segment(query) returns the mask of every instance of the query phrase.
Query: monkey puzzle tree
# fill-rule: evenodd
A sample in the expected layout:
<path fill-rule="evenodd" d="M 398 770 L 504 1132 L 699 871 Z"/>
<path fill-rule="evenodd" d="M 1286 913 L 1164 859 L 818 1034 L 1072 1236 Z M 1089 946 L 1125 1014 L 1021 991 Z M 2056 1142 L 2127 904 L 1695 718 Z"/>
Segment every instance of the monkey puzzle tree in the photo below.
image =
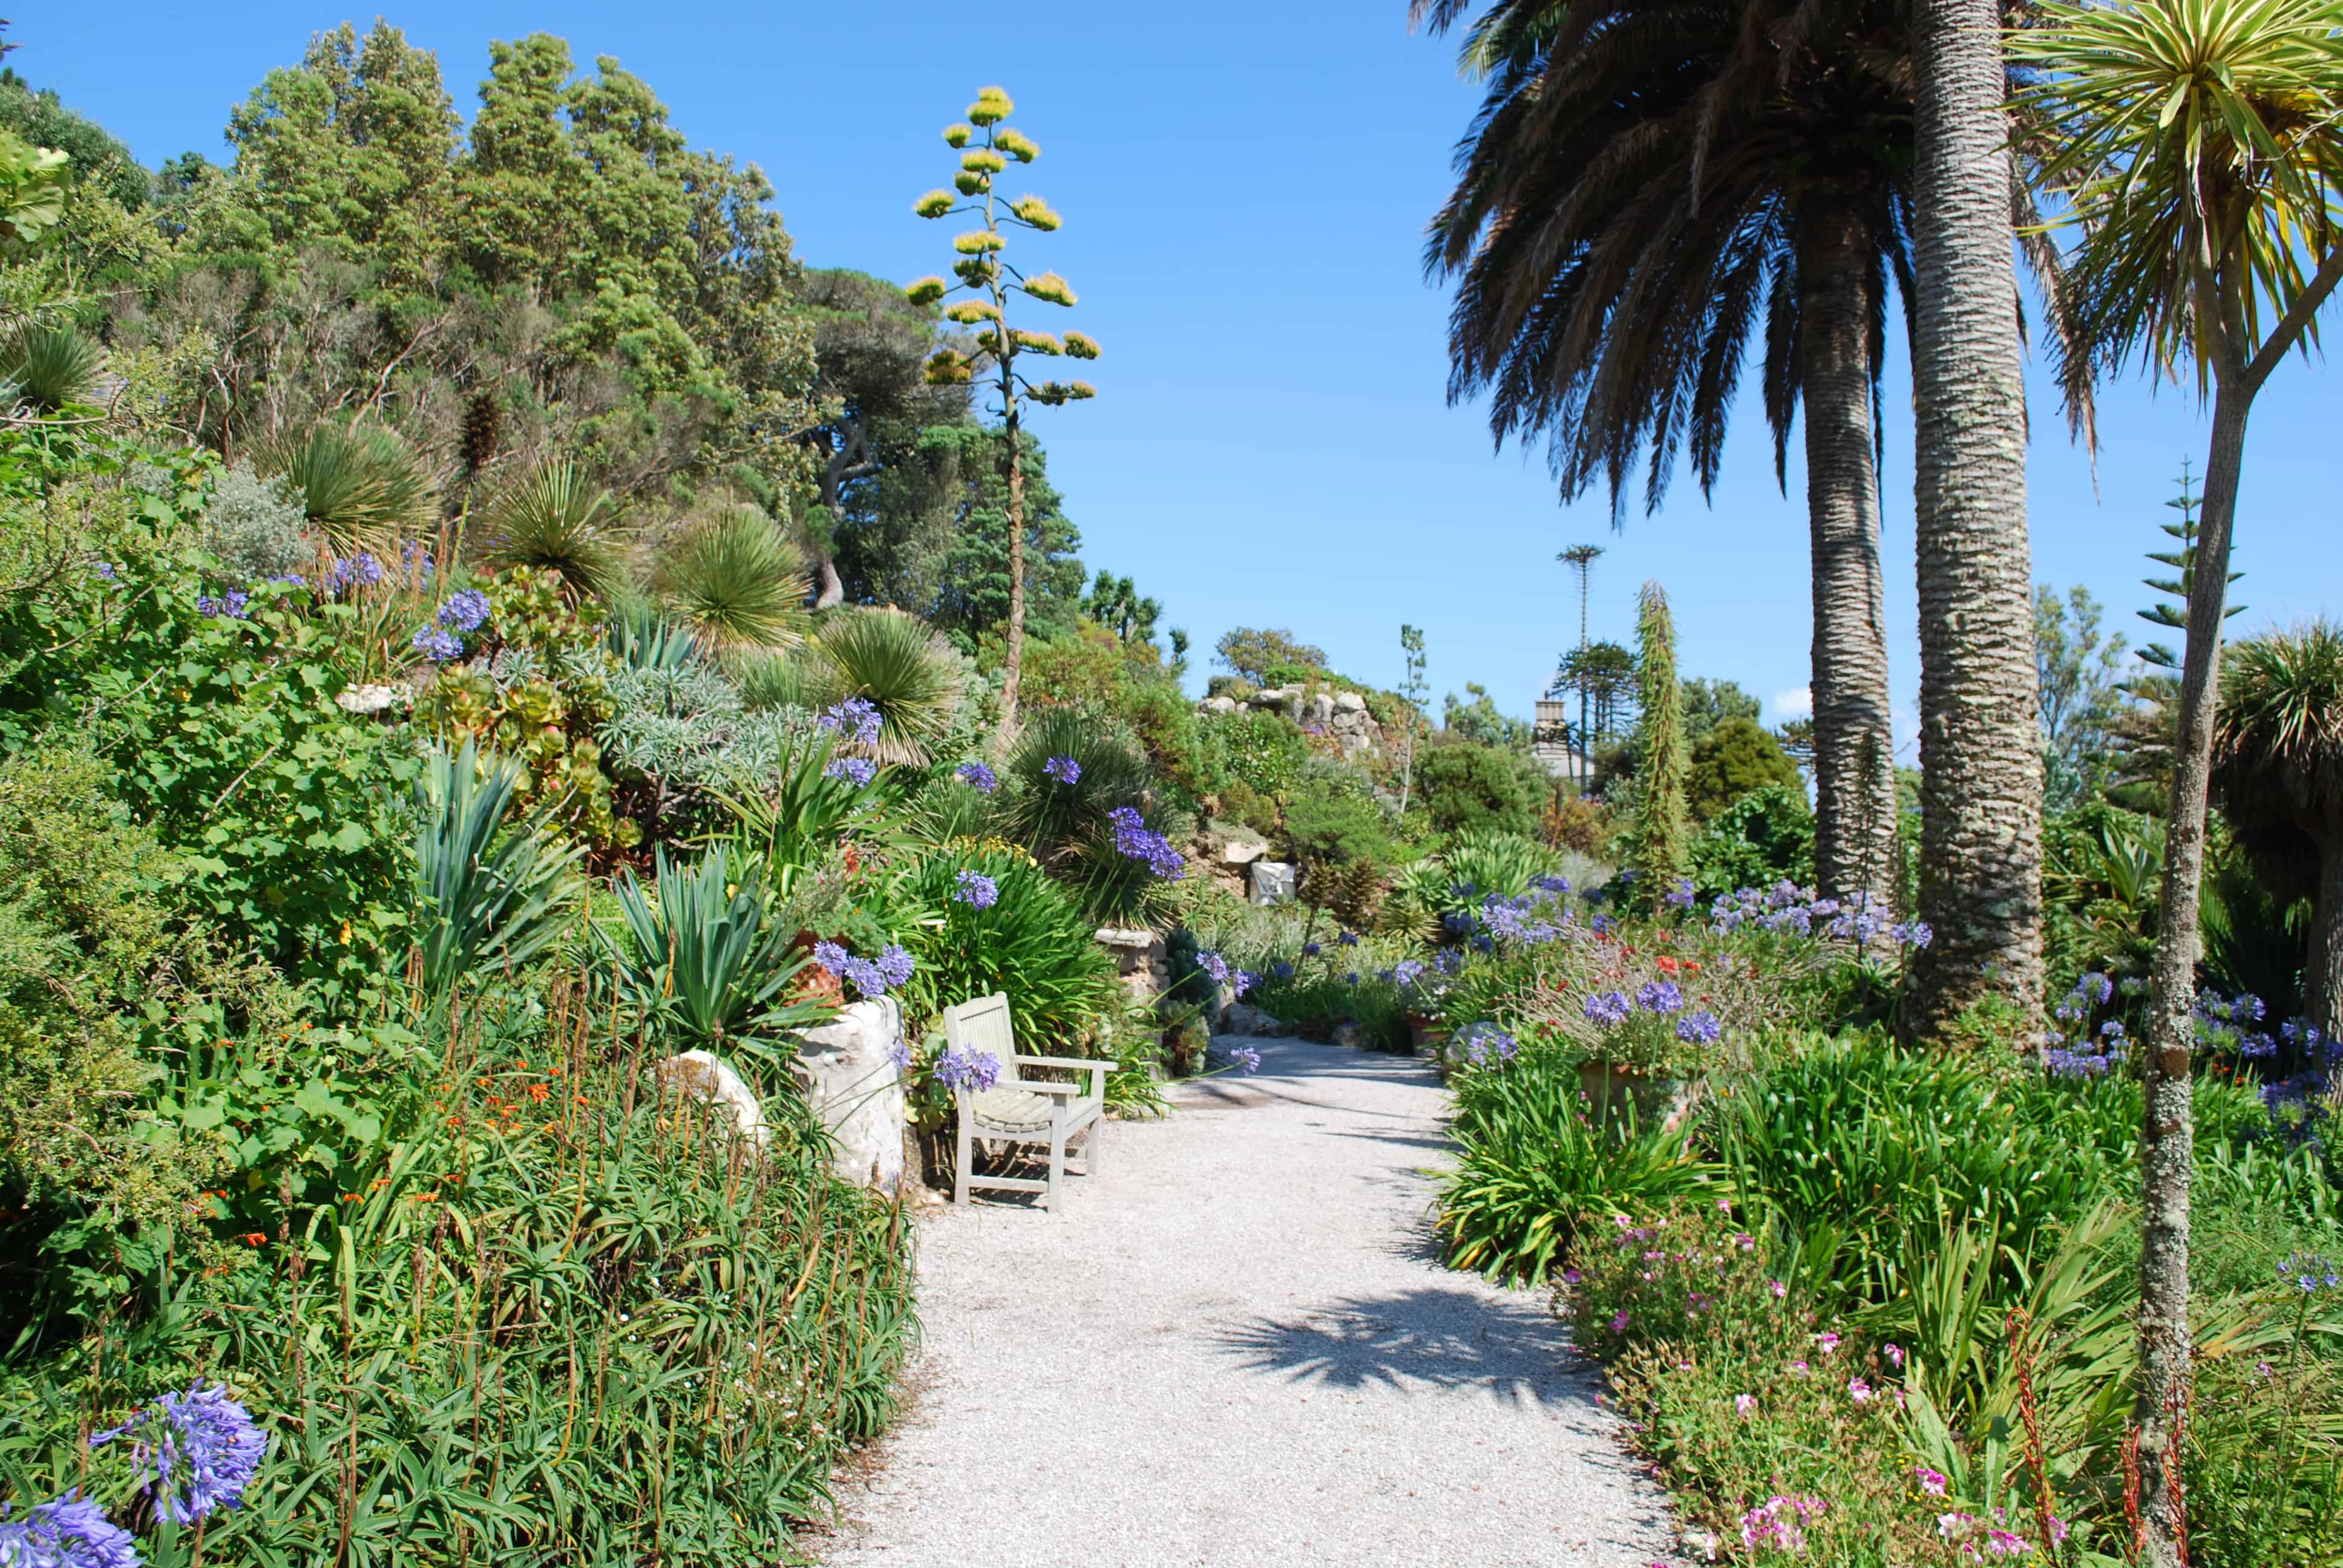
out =
<path fill-rule="evenodd" d="M 1099 344 L 1080 331 L 1057 335 L 1012 326 L 1008 312 L 1020 297 L 1061 307 L 1073 307 L 1077 297 L 1066 280 L 1052 271 L 1030 276 L 1002 256 L 1008 244 L 1004 225 L 1042 233 L 1057 231 L 1062 220 L 1039 196 L 1030 192 L 1009 200 L 995 186 L 1011 160 L 1030 165 L 1039 156 L 1038 145 L 1005 123 L 1014 107 L 1005 90 L 987 85 L 967 110 L 967 121 L 947 127 L 943 139 L 962 156 L 952 190 L 931 190 L 914 205 L 919 216 L 935 219 L 963 214 L 979 216 L 981 226 L 954 236 L 956 285 L 936 276 L 918 279 L 906 291 L 914 304 L 926 306 L 964 291 L 970 297 L 946 307 L 946 319 L 974 329 L 972 347 L 939 347 L 928 360 L 924 376 L 934 386 L 967 385 L 983 376 L 1000 400 L 993 408 L 1005 432 L 1010 534 L 1010 598 L 1003 689 L 995 750 L 1004 752 L 1016 729 L 1025 623 L 1025 518 L 1021 434 L 1024 403 L 1055 406 L 1095 397 L 1095 388 L 1083 380 L 1031 382 L 1017 365 L 1022 355 L 1095 359 Z"/>

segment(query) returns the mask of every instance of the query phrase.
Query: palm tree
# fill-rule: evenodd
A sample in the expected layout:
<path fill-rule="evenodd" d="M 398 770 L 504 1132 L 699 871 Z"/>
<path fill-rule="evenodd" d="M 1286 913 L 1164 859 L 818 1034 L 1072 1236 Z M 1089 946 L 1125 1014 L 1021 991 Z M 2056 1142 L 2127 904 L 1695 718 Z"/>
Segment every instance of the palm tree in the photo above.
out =
<path fill-rule="evenodd" d="M 1714 487 L 1746 347 L 1763 331 L 1763 397 L 1783 483 L 1791 429 L 1802 402 L 1813 569 L 1818 878 L 1832 894 L 1893 892 L 1896 813 L 1875 462 L 1878 383 L 1890 279 L 1909 300 L 1913 92 L 1905 11 L 1890 0 L 1498 0 L 1472 25 L 1463 56 L 1489 83 L 1482 107 L 1459 151 L 1457 187 L 1433 223 L 1426 266 L 1460 281 L 1451 323 L 1451 401 L 1489 392 L 1496 438 L 1546 434 L 1551 462 L 1567 499 L 1604 480 L 1615 505 L 1646 447 L 1646 510 L 1658 508 L 1684 442 L 1704 494 Z M 1444 31 L 1469 9 L 1466 0 L 1415 0 L 1414 20 Z"/>
<path fill-rule="evenodd" d="M 2343 1038 L 2343 628 L 2323 620 L 2238 645 L 2227 660 L 2214 737 L 2211 783 L 2243 848 L 2284 900 L 2307 892 L 2315 899 L 2309 967 L 2305 976 L 2306 1016 L 2328 1039 Z"/>
<path fill-rule="evenodd" d="M 1919 0 L 1911 15 L 1916 82 L 1913 204 L 1916 535 L 1921 657 L 1919 912 L 1936 938 L 1914 960 L 1904 1025 L 1916 1038 L 1932 1038 L 1970 1004 L 1997 996 L 2034 1009 L 2041 996 L 2041 764 L 2025 477 L 2026 412 L 2011 230 L 2013 195 L 1998 0 Z"/>
<path fill-rule="evenodd" d="M 2073 332 L 2064 370 L 2070 392 L 2138 358 L 2165 375 L 2193 360 L 2199 396 L 2213 398 L 2211 442 L 2187 613 L 2147 1041 L 2140 1369 L 2137 1407 L 2147 1562 L 2158 1568 L 2182 1561 L 2181 1522 L 2165 1482 L 2174 1469 L 2172 1416 L 2186 1404 L 2190 1378 L 2187 1251 L 2193 1135 L 2189 1057 L 2206 824 L 2232 532 L 2248 413 L 2254 398 L 2284 356 L 2306 341 L 2318 312 L 2343 279 L 2343 235 L 2333 208 L 2343 182 L 2343 0 L 2136 0 L 2115 6 L 2045 5 L 2037 27 L 2015 35 L 2014 53 L 2045 73 L 2025 99 L 2039 149 L 2041 179 L 2067 196 L 2084 236 L 2071 273 Z"/>

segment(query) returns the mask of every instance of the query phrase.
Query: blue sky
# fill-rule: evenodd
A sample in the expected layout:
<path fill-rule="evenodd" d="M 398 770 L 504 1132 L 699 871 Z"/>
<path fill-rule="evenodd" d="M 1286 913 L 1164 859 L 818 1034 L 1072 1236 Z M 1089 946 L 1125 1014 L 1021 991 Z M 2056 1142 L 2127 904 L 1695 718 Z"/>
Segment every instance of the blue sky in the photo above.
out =
<path fill-rule="evenodd" d="M 1451 44 L 1407 32 L 1404 4 L 1261 3 L 1232 12 L 1101 5 L 971 9 L 929 4 L 617 6 L 428 0 L 387 13 L 439 62 L 468 117 L 490 38 L 558 32 L 582 59 L 608 52 L 656 87 L 689 139 L 762 164 L 804 260 L 906 279 L 943 268 L 950 227 L 916 219 L 909 205 L 953 167 L 938 133 L 984 83 L 1006 85 L 1043 156 L 1029 173 L 1067 226 L 1021 252 L 1065 274 L 1083 297 L 1069 317 L 1104 344 L 1096 402 L 1036 415 L 1091 565 L 1134 575 L 1203 650 L 1232 625 L 1288 626 L 1359 678 L 1396 685 L 1402 621 L 1425 628 L 1434 691 L 1483 682 L 1509 710 L 1524 714 L 1577 626 L 1564 546 L 1598 541 L 1594 634 L 1630 640 L 1635 586 L 1657 577 L 1676 604 L 1686 672 L 1731 678 L 1768 699 L 1805 686 L 1809 605 L 1801 473 L 1780 496 L 1754 394 L 1740 417 L 1713 503 L 1682 480 L 1656 518 L 1633 505 L 1616 534 L 1604 497 L 1561 508 L 1540 453 L 1493 452 L 1482 411 L 1444 402 L 1446 297 L 1421 275 L 1422 226 L 1447 191 L 1450 155 L 1476 96 L 1454 74 Z M 15 9 L 14 66 L 110 127 L 149 163 L 190 148 L 218 157 L 228 107 L 344 12 L 282 4 L 164 5 L 45 2 Z M 2132 380 L 2103 391 L 2097 464 L 2071 445 L 2037 363 L 2030 510 L 2036 578 L 2088 585 L 2135 643 L 2152 630 L 2129 614 L 2151 598 L 2137 582 L 2184 456 L 2202 468 L 2203 420 L 2187 389 Z M 2250 439 L 2237 552 L 2244 629 L 2318 615 L 2343 596 L 2343 553 L 2335 537 L 2343 438 L 2336 377 L 2318 358 L 2288 364 L 2263 393 Z M 1885 556 L 1896 690 L 1907 711 L 1916 691 L 1908 383 L 1898 363 L 1888 386 Z M 985 45 L 983 15 L 1019 17 L 1002 46 Z"/>

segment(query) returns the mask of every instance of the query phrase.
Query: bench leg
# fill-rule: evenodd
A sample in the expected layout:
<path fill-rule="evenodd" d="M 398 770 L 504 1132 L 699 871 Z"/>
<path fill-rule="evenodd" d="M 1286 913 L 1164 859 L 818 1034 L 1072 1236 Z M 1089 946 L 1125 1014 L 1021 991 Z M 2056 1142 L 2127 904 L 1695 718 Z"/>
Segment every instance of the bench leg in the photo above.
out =
<path fill-rule="evenodd" d="M 1053 1121 L 1047 1178 L 1046 1206 L 1053 1211 L 1057 1208 L 1061 1186 L 1065 1157 L 1066 1137 L 1061 1111 Z"/>
<path fill-rule="evenodd" d="M 1094 1178 L 1101 1172 L 1101 1146 L 1105 1118 L 1102 1114 L 1091 1121 L 1088 1131 L 1085 1151 L 1087 1174 Z"/>
<path fill-rule="evenodd" d="M 954 1177 L 954 1202 L 964 1206 L 969 1200 L 970 1167 L 972 1148 L 970 1122 L 966 1108 L 959 1107 Z"/>

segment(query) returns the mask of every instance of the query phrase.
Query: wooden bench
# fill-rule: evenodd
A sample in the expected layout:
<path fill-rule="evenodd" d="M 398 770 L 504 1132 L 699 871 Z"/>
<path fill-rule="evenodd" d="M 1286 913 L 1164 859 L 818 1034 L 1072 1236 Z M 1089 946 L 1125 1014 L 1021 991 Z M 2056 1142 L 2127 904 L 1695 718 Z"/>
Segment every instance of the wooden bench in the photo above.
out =
<path fill-rule="evenodd" d="M 973 1188 L 1043 1193 L 1044 1206 L 1056 1207 L 1069 1146 L 1079 1136 L 1087 1175 L 1100 1174 L 1107 1062 L 1016 1054 L 1011 1010 L 1005 994 L 995 993 L 948 1007 L 944 1013 L 947 1045 L 950 1050 L 989 1053 L 1001 1063 L 1001 1076 L 991 1089 L 977 1091 L 962 1085 L 954 1090 L 958 1116 L 954 1201 L 965 1204 Z M 1048 1146 L 1047 1179 L 973 1174 L 973 1144 L 976 1140 Z M 1028 1068 L 1074 1071 L 1088 1075 L 1086 1085 L 1027 1077 Z"/>

